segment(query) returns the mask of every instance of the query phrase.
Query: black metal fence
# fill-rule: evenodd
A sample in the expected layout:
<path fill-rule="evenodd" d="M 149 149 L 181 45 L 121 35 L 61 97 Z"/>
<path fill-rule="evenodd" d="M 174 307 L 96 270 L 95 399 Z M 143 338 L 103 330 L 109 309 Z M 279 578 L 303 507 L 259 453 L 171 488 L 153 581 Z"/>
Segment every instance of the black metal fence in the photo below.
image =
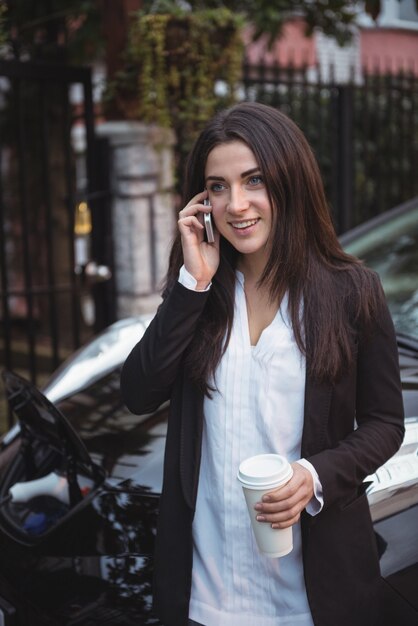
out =
<path fill-rule="evenodd" d="M 279 108 L 290 116 L 304 131 L 318 159 L 337 229 L 340 233 L 418 194 L 417 156 L 418 152 L 418 78 L 408 73 L 400 73 L 396 75 L 366 74 L 355 82 L 354 77 L 348 84 L 340 85 L 334 81 L 332 67 L 326 83 L 318 71 L 263 65 L 253 66 L 246 63 L 244 67 L 243 89 L 245 99 L 259 101 Z"/>
<path fill-rule="evenodd" d="M 66 356 L 102 326 L 110 322 L 112 309 L 106 289 L 99 285 L 92 287 L 86 282 L 82 267 L 76 272 L 74 228 L 76 207 L 82 200 L 88 203 L 92 230 L 84 242 L 97 262 L 110 264 L 111 257 L 102 245 L 110 241 L 105 229 L 110 230 L 107 215 L 106 147 L 95 141 L 91 75 L 89 69 L 27 63 L 0 61 L 0 366 L 17 370 L 42 385 L 42 373 L 50 373 Z M 90 301 L 96 308 L 95 323 L 83 316 L 83 306 Z M 78 130 L 86 149 L 78 154 L 74 149 L 74 140 Z M 75 84 L 80 91 L 76 101 L 70 98 L 70 90 Z"/>

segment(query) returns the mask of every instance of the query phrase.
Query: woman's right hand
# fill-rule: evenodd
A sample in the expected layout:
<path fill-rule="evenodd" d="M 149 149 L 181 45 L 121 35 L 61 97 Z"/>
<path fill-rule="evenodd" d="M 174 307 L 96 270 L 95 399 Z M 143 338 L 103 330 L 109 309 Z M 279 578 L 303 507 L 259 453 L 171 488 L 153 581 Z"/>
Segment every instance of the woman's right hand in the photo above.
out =
<path fill-rule="evenodd" d="M 180 231 L 183 253 L 184 265 L 186 269 L 197 281 L 196 290 L 205 289 L 211 281 L 219 265 L 219 246 L 220 236 L 215 227 L 214 230 L 215 242 L 210 244 L 204 241 L 204 227 L 198 216 L 212 211 L 211 207 L 203 204 L 204 199 L 208 198 L 208 193 L 206 190 L 193 197 L 187 205 L 180 211 L 179 215 L 178 226 Z"/>

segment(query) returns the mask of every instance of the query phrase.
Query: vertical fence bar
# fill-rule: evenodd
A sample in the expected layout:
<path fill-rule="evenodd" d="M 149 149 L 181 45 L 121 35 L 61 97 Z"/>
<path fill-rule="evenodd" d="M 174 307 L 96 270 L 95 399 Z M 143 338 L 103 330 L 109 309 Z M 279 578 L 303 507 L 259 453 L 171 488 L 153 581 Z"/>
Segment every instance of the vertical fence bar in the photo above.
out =
<path fill-rule="evenodd" d="M 396 138 L 393 132 L 394 128 L 393 103 L 393 84 L 392 75 L 387 71 L 384 78 L 385 103 L 386 117 L 384 125 L 388 143 L 388 148 L 395 143 Z M 393 161 L 394 161 L 392 152 L 388 149 L 384 177 L 386 185 L 385 196 L 385 208 L 392 206 L 392 202 L 394 195 L 394 187 L 396 179 L 396 174 L 393 165 Z"/>
<path fill-rule="evenodd" d="M 2 317 L 1 322 L 3 326 L 3 342 L 4 360 L 3 365 L 7 368 L 12 368 L 11 345 L 11 329 L 9 303 L 9 285 L 7 268 L 6 247 L 7 236 L 6 231 L 6 216 L 4 204 L 3 189 L 3 179 L 2 175 L 3 167 L 3 151 L 0 147 L 0 269 L 1 283 L 2 311 Z"/>
<path fill-rule="evenodd" d="M 314 97 L 316 108 L 316 112 L 318 135 L 318 140 L 316 148 L 316 153 L 321 164 L 324 162 L 325 152 L 324 145 L 325 147 L 325 141 L 322 108 L 322 80 L 320 66 L 318 63 L 316 67 L 317 76 L 317 80 L 315 86 L 315 97 Z"/>
<path fill-rule="evenodd" d="M 399 151 L 400 177 L 402 199 L 406 199 L 405 193 L 408 183 L 408 174 L 406 164 L 406 114 L 407 110 L 405 106 L 406 102 L 405 77 L 403 68 L 401 68 L 399 73 L 400 89 L 400 104 L 399 102 L 400 118 L 398 140 Z"/>
<path fill-rule="evenodd" d="M 413 197 L 418 189 L 418 177 L 416 174 L 417 170 L 414 168 L 415 156 L 414 157 L 418 144 L 418 127 L 417 120 L 415 117 L 415 99 L 417 82 L 414 83 L 414 78 L 412 71 L 408 71 L 406 87 L 409 99 L 409 108 L 406 116 L 409 141 L 407 143 L 407 150 L 406 157 L 409 165 L 408 172 L 407 192 L 409 197 Z"/>
<path fill-rule="evenodd" d="M 7 269 L 6 246 L 7 235 L 6 234 L 6 216 L 4 204 L 3 185 L 3 179 L 2 175 L 3 169 L 3 151 L 0 145 L 0 257 L 1 301 L 2 304 L 1 309 L 2 315 L 1 322 L 3 326 L 3 351 L 4 359 L 1 366 L 10 369 L 12 366 L 11 343 L 11 329 L 9 303 L 9 285 Z M 13 424 L 13 414 L 8 405 L 7 410 L 7 424 L 10 429 Z"/>
<path fill-rule="evenodd" d="M 368 192 L 368 204 L 365 219 L 367 219 L 373 215 L 377 215 L 378 211 L 377 196 L 377 189 L 376 187 L 379 183 L 379 174 L 377 161 L 378 149 L 379 118 L 378 105 L 378 97 L 376 89 L 376 74 L 372 72 L 369 76 L 369 88 L 370 120 L 369 133 L 367 138 L 370 147 L 369 152 L 369 157 L 366 184 Z"/>
<path fill-rule="evenodd" d="M 379 183 L 380 191 L 380 206 L 379 213 L 390 207 L 389 197 L 391 186 L 391 173 L 389 154 L 391 143 L 391 138 L 389 120 L 389 103 L 390 85 L 387 84 L 386 76 L 382 68 L 379 80 L 379 106 L 381 110 L 379 137 L 380 148 L 379 149 L 379 162 L 380 160 L 380 155 L 385 155 L 380 164 L 380 179 Z"/>
<path fill-rule="evenodd" d="M 338 113 L 338 90 L 335 81 L 335 71 L 334 64 L 330 63 L 328 70 L 328 85 L 330 92 L 328 111 L 328 115 L 330 127 L 330 160 L 329 193 L 334 221 L 337 232 L 341 231 L 340 225 L 339 204 L 338 187 L 339 189 L 338 168 L 339 140 Z"/>
<path fill-rule="evenodd" d="M 340 232 L 340 219 L 338 201 L 339 203 L 338 190 L 339 183 L 338 174 L 338 161 L 339 145 L 338 122 L 338 94 L 337 89 L 334 85 L 330 85 L 330 89 L 329 110 L 328 115 L 330 122 L 330 132 L 331 136 L 330 147 L 330 165 L 329 188 L 329 194 L 335 225 L 337 232 Z"/>
<path fill-rule="evenodd" d="M 369 75 L 366 68 L 364 70 L 364 82 L 361 99 L 362 105 L 362 125 L 359 124 L 359 142 L 362 147 L 362 152 L 358 166 L 360 171 L 360 178 L 362 185 L 359 191 L 358 197 L 361 198 L 361 221 L 366 220 L 368 213 L 368 179 L 370 174 L 369 167 L 369 151 L 370 129 L 370 86 Z"/>
<path fill-rule="evenodd" d="M 56 282 L 55 277 L 53 223 L 51 196 L 50 163 L 49 160 L 49 128 L 47 116 L 47 109 L 46 84 L 43 80 L 40 84 L 40 95 L 39 100 L 41 120 L 40 130 L 41 144 L 41 164 L 43 197 L 45 205 L 44 210 L 46 241 L 46 265 L 48 281 L 47 296 L 48 300 L 49 320 L 49 328 L 51 337 L 52 353 L 52 364 L 54 369 L 59 365 L 59 332 L 57 320 Z"/>
<path fill-rule="evenodd" d="M 331 156 L 329 152 L 329 124 L 323 122 L 329 122 L 329 118 L 326 114 L 328 101 L 330 97 L 330 88 L 326 89 L 322 81 L 322 77 L 320 65 L 316 64 L 316 81 L 313 87 L 313 98 L 315 106 L 314 111 L 314 119 L 316 120 L 317 136 L 317 143 L 315 147 L 316 154 L 320 167 L 322 177 L 327 197 L 330 198 L 329 180 L 330 182 L 330 164 Z"/>
<path fill-rule="evenodd" d="M 377 215 L 382 212 L 384 205 L 384 191 L 382 171 L 383 171 L 383 164 L 378 155 L 384 154 L 385 147 L 384 144 L 384 125 L 383 121 L 384 113 L 382 105 L 382 80 L 380 70 L 380 65 L 376 64 L 374 79 L 374 102 L 373 117 L 375 124 L 375 133 L 374 137 L 375 143 L 375 182 L 376 180 L 375 195 L 376 201 L 373 213 Z"/>
<path fill-rule="evenodd" d="M 356 100 L 357 98 L 357 91 L 355 83 L 355 69 L 353 65 L 350 64 L 348 81 L 348 85 L 351 95 L 351 126 L 349 131 L 350 135 L 351 149 L 351 202 L 350 225 L 351 228 L 359 223 L 359 210 L 357 202 L 358 198 L 356 181 L 357 177 L 356 166 L 356 152 L 357 148 L 356 141 L 357 114 Z"/>
<path fill-rule="evenodd" d="M 98 263 L 109 267 L 112 274 L 111 278 L 96 285 L 95 296 L 96 315 L 95 320 L 95 330 L 99 331 L 116 320 L 116 304 L 114 270 L 114 258 L 112 228 L 112 220 L 110 200 L 110 179 L 111 167 L 109 155 L 109 139 L 103 138 L 95 138 L 95 169 L 99 191 L 97 195 L 98 211 L 98 218 L 92 232 L 92 246 L 98 256 L 94 258 Z"/>
<path fill-rule="evenodd" d="M 418 192 L 418 177 L 416 173 L 418 170 L 417 158 L 418 146 L 418 115 L 416 106 L 418 94 L 418 80 L 413 74 L 411 69 L 409 85 L 410 85 L 410 91 L 411 103 L 409 121 L 411 132 L 412 141 L 410 141 L 410 153 L 409 158 L 411 175 L 410 176 L 410 197 L 414 197 Z"/>
<path fill-rule="evenodd" d="M 271 70 L 272 78 L 274 93 L 274 106 L 280 109 L 281 105 L 281 95 L 280 90 L 281 86 L 280 69 L 277 60 L 275 59 L 272 65 Z"/>
<path fill-rule="evenodd" d="M 265 64 L 262 64 L 258 66 L 257 88 L 258 88 L 258 99 L 262 99 L 266 97 L 266 88 L 265 88 L 267 83 L 266 78 L 266 68 Z"/>
<path fill-rule="evenodd" d="M 98 191 L 98 153 L 97 146 L 94 135 L 94 108 L 91 78 L 89 73 L 83 82 L 84 104 L 83 118 L 85 126 L 86 138 L 86 161 L 88 185 L 88 192 L 90 199 L 89 204 L 91 209 L 93 233 L 91 244 L 91 248 L 92 258 L 99 263 L 102 261 L 102 253 L 103 241 L 101 241 L 100 233 L 103 233 L 104 225 L 103 221 L 106 217 L 101 210 L 102 206 L 96 192 Z M 102 284 L 95 284 L 91 288 L 94 301 L 95 313 L 94 327 L 96 332 L 102 330 L 105 317 L 102 310 L 102 305 L 105 298 L 105 294 L 106 286 Z"/>
<path fill-rule="evenodd" d="M 295 111 L 294 102 L 295 98 L 294 97 L 294 69 L 293 64 L 294 63 L 290 62 L 287 71 L 287 87 L 288 85 L 287 94 L 287 99 L 288 113 L 290 117 L 294 118 L 294 109 Z"/>
<path fill-rule="evenodd" d="M 71 149 L 71 141 L 70 130 L 72 122 L 72 118 L 69 103 L 68 84 L 63 84 L 61 95 L 63 110 L 63 146 L 65 169 L 66 196 L 68 248 L 69 266 L 70 303 L 72 314 L 72 331 L 73 347 L 78 348 L 80 344 L 79 296 L 77 277 L 74 270 L 75 266 L 74 235 L 75 200 L 73 188 L 72 156 Z"/>
<path fill-rule="evenodd" d="M 337 205 L 337 209 L 339 217 L 338 223 L 340 232 L 344 232 L 350 228 L 352 223 L 353 207 L 353 137 L 352 133 L 353 121 L 353 87 L 348 85 L 338 87 L 337 104 L 337 127 L 339 131 L 337 147 L 337 168 L 338 174 Z"/>
<path fill-rule="evenodd" d="M 300 122 L 301 126 L 305 133 L 309 136 L 310 132 L 309 119 L 309 88 L 307 78 L 307 68 L 302 66 L 301 71 L 302 75 L 300 83 Z"/>
<path fill-rule="evenodd" d="M 94 110 L 92 88 L 90 76 L 83 82 L 84 102 L 84 109 L 83 118 L 85 126 L 86 140 L 86 161 L 88 185 L 88 193 L 92 198 L 91 203 L 91 207 L 93 223 L 93 230 L 99 217 L 97 209 L 97 201 L 95 197 L 95 193 L 98 189 L 97 180 L 97 167 L 95 167 L 95 152 L 94 121 Z M 92 256 L 96 259 L 99 255 L 97 248 L 97 241 L 93 241 Z"/>
<path fill-rule="evenodd" d="M 33 289 L 32 280 L 32 271 L 30 254 L 29 225 L 29 212 L 27 190 L 27 181 L 24 144 L 25 146 L 25 138 L 23 102 L 24 95 L 21 89 L 21 81 L 18 79 L 14 79 L 14 90 L 16 98 L 17 145 L 17 150 L 19 165 L 18 180 L 21 210 L 24 279 L 27 308 L 27 323 L 26 332 L 28 343 L 28 361 L 30 377 L 32 382 L 36 383 L 36 364 L 35 341 L 34 314 Z"/>

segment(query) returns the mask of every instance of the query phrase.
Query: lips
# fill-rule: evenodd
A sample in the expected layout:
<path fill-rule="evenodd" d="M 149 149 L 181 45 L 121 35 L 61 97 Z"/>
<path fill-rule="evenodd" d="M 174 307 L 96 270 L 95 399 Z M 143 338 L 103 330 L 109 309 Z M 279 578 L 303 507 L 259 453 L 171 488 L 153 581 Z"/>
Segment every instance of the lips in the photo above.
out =
<path fill-rule="evenodd" d="M 259 220 L 259 218 L 255 218 L 255 219 L 248 220 L 237 222 L 230 222 L 230 224 L 234 229 L 238 229 L 239 230 L 247 228 L 256 224 Z"/>

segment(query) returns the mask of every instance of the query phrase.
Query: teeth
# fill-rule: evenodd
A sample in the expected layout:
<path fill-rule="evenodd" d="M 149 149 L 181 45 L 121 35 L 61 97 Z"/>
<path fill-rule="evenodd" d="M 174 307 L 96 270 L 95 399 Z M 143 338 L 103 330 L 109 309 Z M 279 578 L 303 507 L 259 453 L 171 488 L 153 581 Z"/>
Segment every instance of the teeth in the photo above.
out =
<path fill-rule="evenodd" d="M 255 220 L 250 220 L 242 222 L 236 223 L 231 223 L 231 225 L 235 228 L 239 229 L 243 229 L 248 227 L 257 223 L 258 219 L 253 219 Z"/>

